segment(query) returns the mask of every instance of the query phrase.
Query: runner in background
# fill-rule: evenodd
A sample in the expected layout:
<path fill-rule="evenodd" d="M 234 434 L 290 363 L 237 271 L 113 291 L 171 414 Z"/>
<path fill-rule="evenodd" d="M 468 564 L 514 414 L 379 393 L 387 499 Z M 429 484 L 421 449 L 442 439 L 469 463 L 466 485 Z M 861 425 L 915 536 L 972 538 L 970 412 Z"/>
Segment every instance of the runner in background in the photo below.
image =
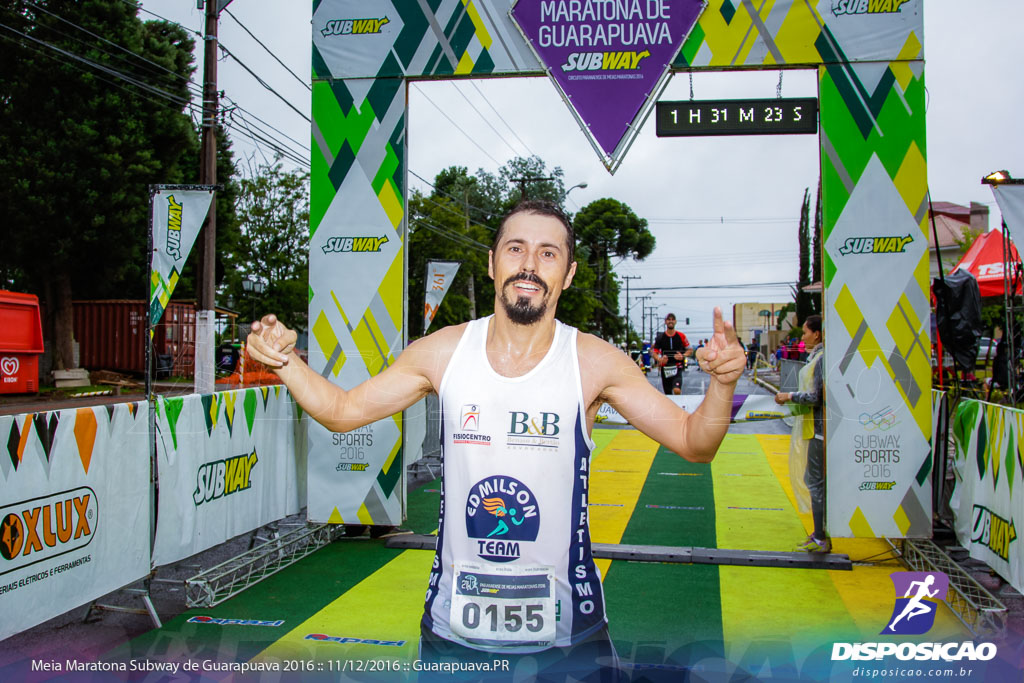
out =
<path fill-rule="evenodd" d="M 676 330 L 676 316 L 670 312 L 665 319 L 665 331 L 659 334 L 652 348 L 652 352 L 660 369 L 664 394 L 681 394 L 682 373 L 686 367 L 686 358 L 694 353 L 689 348 L 689 344 L 685 334 Z"/>

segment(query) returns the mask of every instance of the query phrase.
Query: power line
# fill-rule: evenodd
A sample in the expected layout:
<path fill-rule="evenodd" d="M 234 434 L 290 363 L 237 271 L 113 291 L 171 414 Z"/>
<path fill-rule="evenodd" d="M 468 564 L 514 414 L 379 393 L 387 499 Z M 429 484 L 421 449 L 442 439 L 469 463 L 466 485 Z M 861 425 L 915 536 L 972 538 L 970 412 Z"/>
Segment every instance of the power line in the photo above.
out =
<path fill-rule="evenodd" d="M 277 97 L 306 121 L 312 123 L 311 119 L 300 110 L 293 105 L 289 100 L 279 93 L 229 50 L 223 43 L 219 41 L 217 46 L 223 51 L 244 69 L 266 89 Z"/>
<path fill-rule="evenodd" d="M 307 90 L 311 91 L 311 86 L 303 79 L 296 74 L 272 51 L 261 41 L 239 20 L 226 7 L 223 11 L 231 17 L 238 25 L 291 75 L 304 86 Z"/>
<path fill-rule="evenodd" d="M 152 66 L 172 77 L 190 85 L 194 85 L 188 77 L 151 60 L 121 45 L 99 35 L 74 22 L 67 19 L 29 0 L 25 0 L 27 4 L 35 9 L 53 17 L 62 22 L 87 34 Z M 90 47 L 113 57 L 123 58 L 98 48 L 81 39 L 60 31 L 51 26 L 46 27 Z M 160 76 L 166 78 L 165 74 Z"/>
<path fill-rule="evenodd" d="M 494 127 L 490 122 L 477 108 L 454 82 L 449 81 L 450 85 L 462 97 L 484 122 L 495 134 L 512 152 L 514 154 L 518 155 L 519 153 Z"/>
<path fill-rule="evenodd" d="M 26 34 L 0 22 L 0 27 L 31 41 L 104 73 L 128 82 L 153 94 L 176 103 L 182 107 L 190 106 L 190 102 L 186 99 L 163 90 L 122 72 L 74 53 L 42 40 Z"/>
<path fill-rule="evenodd" d="M 460 127 L 421 89 L 417 89 L 420 94 L 431 104 L 461 133 L 486 156 L 493 161 L 500 168 L 501 164 L 475 140 L 470 136 Z"/>
<path fill-rule="evenodd" d="M 513 127 L 503 118 L 501 114 L 479 88 L 475 81 L 469 81 L 472 86 L 473 86 L 499 119 L 502 121 L 512 134 L 529 153 L 532 156 L 538 156 L 530 148 L 518 135 Z"/>
<path fill-rule="evenodd" d="M 184 30 L 197 36 L 201 39 L 204 37 L 202 33 L 194 29 L 189 28 L 179 23 L 166 18 L 156 13 L 146 9 L 132 0 L 120 0 L 125 4 L 133 8 L 137 11 L 142 11 L 165 22 L 179 26 Z"/>

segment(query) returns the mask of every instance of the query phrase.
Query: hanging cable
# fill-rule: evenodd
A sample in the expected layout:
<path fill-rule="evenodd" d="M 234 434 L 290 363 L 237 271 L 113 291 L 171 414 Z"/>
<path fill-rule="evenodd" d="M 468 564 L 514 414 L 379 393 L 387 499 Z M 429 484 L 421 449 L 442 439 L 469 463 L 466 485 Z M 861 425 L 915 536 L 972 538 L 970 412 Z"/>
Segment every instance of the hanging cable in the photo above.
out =
<path fill-rule="evenodd" d="M 271 50 L 261 41 L 239 20 L 232 13 L 229 9 L 225 8 L 223 11 L 229 16 L 256 42 L 290 74 L 308 90 L 312 90 L 310 84 L 296 74 Z"/>

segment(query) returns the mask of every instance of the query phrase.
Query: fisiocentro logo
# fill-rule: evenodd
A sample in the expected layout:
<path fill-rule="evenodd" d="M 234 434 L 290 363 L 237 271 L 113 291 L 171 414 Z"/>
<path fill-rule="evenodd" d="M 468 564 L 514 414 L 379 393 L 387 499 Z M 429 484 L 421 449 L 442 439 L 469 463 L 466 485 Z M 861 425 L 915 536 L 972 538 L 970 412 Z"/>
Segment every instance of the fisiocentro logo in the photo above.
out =
<path fill-rule="evenodd" d="M 909 234 L 904 237 L 891 237 L 887 236 L 871 237 L 860 237 L 848 238 L 839 250 L 841 255 L 858 254 L 877 254 L 904 253 L 907 245 L 913 241 L 913 237 Z"/>
<path fill-rule="evenodd" d="M 98 503 L 95 492 L 89 486 L 74 489 L 3 506 L 0 511 L 0 575 L 79 549 L 89 544 L 94 536 L 98 520 Z"/>
<path fill-rule="evenodd" d="M 1004 561 L 1009 563 L 1010 545 L 1017 538 L 1014 521 L 1005 519 L 983 506 L 975 505 L 973 509 L 971 542 L 987 547 Z"/>
<path fill-rule="evenodd" d="M 640 62 L 651 55 L 647 49 L 642 51 L 577 52 L 570 53 L 566 59 L 566 63 L 561 66 L 562 72 L 636 70 L 640 68 Z"/>
<path fill-rule="evenodd" d="M 197 487 L 193 495 L 195 506 L 250 488 L 252 471 L 258 460 L 257 454 L 254 449 L 251 454 L 244 454 L 223 460 L 207 463 L 199 467 L 197 475 Z"/>
<path fill-rule="evenodd" d="M 351 252 L 355 253 L 366 252 L 379 252 L 383 244 L 389 241 L 387 235 L 379 237 L 335 237 L 329 238 L 327 242 L 322 248 L 324 253 L 340 253 Z"/>
<path fill-rule="evenodd" d="M 381 18 L 351 19 L 346 19 L 330 20 L 326 22 L 325 28 L 321 30 L 322 36 L 341 35 L 355 35 L 376 34 L 380 33 L 383 26 L 389 23 L 389 18 L 386 16 Z"/>
<path fill-rule="evenodd" d="M 834 16 L 869 14 L 880 14 L 899 13 L 902 6 L 910 0 L 837 0 L 832 7 L 832 12 Z"/>

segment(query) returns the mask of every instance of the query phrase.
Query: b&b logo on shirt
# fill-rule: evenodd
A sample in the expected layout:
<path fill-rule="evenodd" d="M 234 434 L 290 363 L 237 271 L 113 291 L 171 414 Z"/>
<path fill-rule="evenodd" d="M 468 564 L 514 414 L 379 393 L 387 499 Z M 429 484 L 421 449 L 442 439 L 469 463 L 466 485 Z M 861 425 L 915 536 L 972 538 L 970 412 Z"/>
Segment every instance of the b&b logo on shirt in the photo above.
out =
<path fill-rule="evenodd" d="M 532 448 L 558 448 L 559 444 L 560 423 L 560 417 L 557 413 L 543 412 L 533 415 L 527 412 L 515 411 L 509 411 L 510 426 L 507 435 L 507 445 Z"/>
<path fill-rule="evenodd" d="M 530 489 L 517 479 L 505 476 L 494 476 L 479 481 L 470 488 L 466 506 L 466 525 L 468 538 L 476 539 L 478 557 L 493 562 L 508 562 L 518 559 L 522 553 L 521 543 L 535 541 L 539 532 L 540 518 L 537 500 Z"/>

